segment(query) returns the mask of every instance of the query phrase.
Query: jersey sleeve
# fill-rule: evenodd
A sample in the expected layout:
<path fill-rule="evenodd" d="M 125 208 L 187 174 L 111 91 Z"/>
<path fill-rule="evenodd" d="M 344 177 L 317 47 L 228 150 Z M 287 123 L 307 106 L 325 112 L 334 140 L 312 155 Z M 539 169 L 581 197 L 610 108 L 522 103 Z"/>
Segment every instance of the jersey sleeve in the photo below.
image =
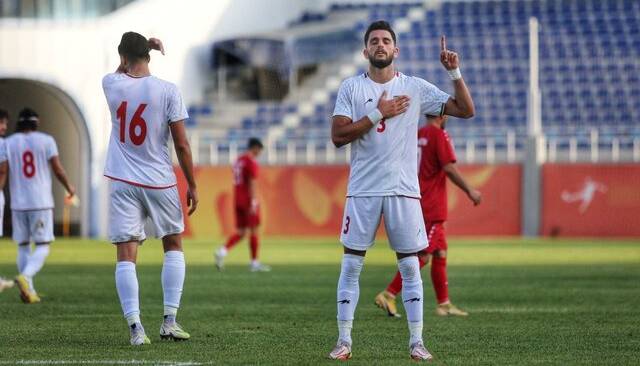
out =
<path fill-rule="evenodd" d="M 343 81 L 339 88 L 334 109 L 333 116 L 344 116 L 353 119 L 353 110 L 351 101 L 352 97 L 352 83 L 350 79 L 348 79 Z"/>
<path fill-rule="evenodd" d="M 181 93 L 175 85 L 171 84 L 171 86 L 168 90 L 167 109 L 167 122 L 171 123 L 187 119 L 189 117 L 187 111 L 186 107 L 183 101 Z"/>
<path fill-rule="evenodd" d="M 451 141 L 446 132 L 442 131 L 443 132 L 438 134 L 436 150 L 437 156 L 439 162 L 442 167 L 450 163 L 455 163 L 457 160 L 453 146 Z"/>
<path fill-rule="evenodd" d="M 115 79 L 120 76 L 119 75 L 118 73 L 109 73 L 104 76 L 102 80 L 102 84 L 103 90 L 107 87 L 112 83 L 114 79 Z"/>
<path fill-rule="evenodd" d="M 444 114 L 444 106 L 450 97 L 449 94 L 441 90 L 432 84 L 420 78 L 415 78 L 418 86 L 420 98 L 421 115 L 430 115 L 439 116 Z"/>
<path fill-rule="evenodd" d="M 57 145 L 55 141 L 52 137 L 49 137 L 47 143 L 45 152 L 46 154 L 46 158 L 47 160 L 51 159 L 51 158 L 59 155 Z"/>

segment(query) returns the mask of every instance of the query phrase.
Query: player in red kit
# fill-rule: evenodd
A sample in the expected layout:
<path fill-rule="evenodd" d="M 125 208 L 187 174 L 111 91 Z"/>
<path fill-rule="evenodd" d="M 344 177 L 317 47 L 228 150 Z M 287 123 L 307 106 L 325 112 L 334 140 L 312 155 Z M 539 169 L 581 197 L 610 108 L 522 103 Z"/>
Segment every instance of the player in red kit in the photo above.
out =
<path fill-rule="evenodd" d="M 437 300 L 436 314 L 443 316 L 451 315 L 467 317 L 468 313 L 459 309 L 449 301 L 446 266 L 447 246 L 444 223 L 447 219 L 447 197 L 446 180 L 447 176 L 457 186 L 465 192 L 474 205 L 480 204 L 481 200 L 480 192 L 470 187 L 455 166 L 456 157 L 453 145 L 445 129 L 447 115 L 441 116 L 427 116 L 427 125 L 420 129 L 418 133 L 419 156 L 419 179 L 421 194 L 421 204 L 429 245 L 425 251 L 419 253 L 420 265 L 421 269 L 433 257 L 431 265 L 431 277 Z M 398 271 L 386 290 L 378 294 L 375 299 L 376 305 L 386 311 L 389 316 L 399 317 L 395 301 L 396 295 L 402 290 L 402 278 Z"/>
<path fill-rule="evenodd" d="M 233 167 L 234 185 L 234 193 L 236 224 L 237 229 L 236 233 L 229 237 L 225 245 L 220 247 L 215 253 L 215 257 L 216 267 L 221 271 L 224 266 L 224 259 L 228 253 L 244 236 L 248 231 L 250 244 L 251 258 L 250 270 L 253 272 L 267 272 L 271 270 L 269 266 L 261 264 L 258 260 L 258 251 L 259 243 L 257 233 L 257 229 L 260 222 L 259 207 L 256 190 L 256 180 L 258 176 L 259 168 L 257 158 L 260 154 L 263 148 L 262 142 L 256 138 L 249 139 L 247 152 L 238 158 Z"/>

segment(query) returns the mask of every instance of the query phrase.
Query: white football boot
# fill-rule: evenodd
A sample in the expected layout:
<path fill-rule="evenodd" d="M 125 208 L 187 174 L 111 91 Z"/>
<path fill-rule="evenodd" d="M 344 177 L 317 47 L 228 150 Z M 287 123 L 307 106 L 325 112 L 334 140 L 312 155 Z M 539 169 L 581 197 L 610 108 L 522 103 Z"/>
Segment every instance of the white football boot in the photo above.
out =
<path fill-rule="evenodd" d="M 147 336 L 141 323 L 135 323 L 130 326 L 130 341 L 131 345 L 136 346 L 146 345 L 151 343 L 149 338 Z"/>
<path fill-rule="evenodd" d="M 253 272 L 269 272 L 271 271 L 271 267 L 267 265 L 257 262 L 252 262 L 250 265 L 250 271 Z"/>
<path fill-rule="evenodd" d="M 413 360 L 418 361 L 430 361 L 434 358 L 433 357 L 425 347 L 422 341 L 414 343 L 410 347 L 410 356 Z"/>
<path fill-rule="evenodd" d="M 339 341 L 330 353 L 328 358 L 335 360 L 347 360 L 351 358 L 352 357 L 351 346 L 350 344 L 343 341 Z"/>

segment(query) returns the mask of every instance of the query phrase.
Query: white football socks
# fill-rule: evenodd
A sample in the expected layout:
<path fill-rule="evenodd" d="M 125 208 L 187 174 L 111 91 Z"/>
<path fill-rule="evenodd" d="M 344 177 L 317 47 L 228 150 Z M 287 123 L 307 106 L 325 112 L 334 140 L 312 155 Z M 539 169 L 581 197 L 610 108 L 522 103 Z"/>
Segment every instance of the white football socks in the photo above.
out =
<path fill-rule="evenodd" d="M 398 265 L 402 278 L 402 298 L 407 317 L 410 334 L 410 345 L 422 341 L 423 315 L 423 289 L 420 271 L 419 261 L 417 256 L 409 256 L 399 260 Z"/>
<path fill-rule="evenodd" d="M 130 326 L 135 323 L 140 323 L 140 314 L 138 293 L 139 289 L 136 271 L 136 267 L 135 263 L 127 261 L 121 261 L 116 263 L 115 278 L 117 291 L 120 301 L 124 316 Z"/>
<path fill-rule="evenodd" d="M 359 278 L 364 262 L 364 257 L 350 254 L 344 254 L 342 261 L 341 270 L 337 290 L 337 316 L 339 332 L 339 340 L 350 344 L 352 343 L 351 336 L 352 323 L 359 296 Z"/>
<path fill-rule="evenodd" d="M 46 259 L 50 252 L 50 244 L 42 244 L 40 245 L 36 245 L 33 251 L 28 257 L 27 263 L 21 273 L 28 278 L 34 277 L 42 268 L 44 264 Z"/>
<path fill-rule="evenodd" d="M 185 263 L 183 251 L 167 251 L 164 256 L 164 260 L 161 277 L 164 299 L 164 314 L 167 320 L 174 320 L 179 307 L 182 293 L 185 276 Z"/>
<path fill-rule="evenodd" d="M 18 245 L 17 258 L 17 263 L 18 273 L 22 274 L 27 265 L 31 251 L 31 246 L 32 245 L 29 244 L 25 245 Z"/>
<path fill-rule="evenodd" d="M 222 257 L 226 257 L 226 256 L 228 253 L 228 251 L 224 245 L 218 248 L 220 249 L 217 250 L 217 254 Z"/>

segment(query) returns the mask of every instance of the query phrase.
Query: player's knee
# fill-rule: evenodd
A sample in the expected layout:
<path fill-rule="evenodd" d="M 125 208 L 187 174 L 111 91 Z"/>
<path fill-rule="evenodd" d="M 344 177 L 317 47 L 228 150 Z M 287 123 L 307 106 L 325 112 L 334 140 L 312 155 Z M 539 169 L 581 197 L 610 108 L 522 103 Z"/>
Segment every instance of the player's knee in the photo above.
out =
<path fill-rule="evenodd" d="M 404 253 L 396 252 L 396 258 L 399 260 L 409 257 L 416 256 L 419 254 L 417 253 Z"/>
<path fill-rule="evenodd" d="M 50 250 L 50 243 L 48 242 L 44 242 L 40 243 L 35 243 L 35 250 L 40 250 L 47 253 L 47 256 Z"/>
<path fill-rule="evenodd" d="M 403 279 L 403 283 L 408 284 L 421 282 L 420 267 L 419 262 L 417 256 L 410 256 L 399 260 L 398 265 L 399 270 Z"/>
<path fill-rule="evenodd" d="M 177 234 L 172 234 L 166 236 L 162 238 L 164 251 L 166 252 L 171 251 L 182 251 L 182 244 L 181 235 Z"/>
<path fill-rule="evenodd" d="M 366 253 L 366 249 L 365 251 L 356 250 L 348 248 L 345 245 L 344 250 L 344 254 L 357 255 L 355 256 L 365 257 Z"/>
<path fill-rule="evenodd" d="M 426 264 L 427 263 L 429 262 L 430 256 L 426 251 L 422 251 L 418 253 L 418 256 L 419 260 Z"/>
<path fill-rule="evenodd" d="M 446 258 L 447 256 L 447 251 L 445 250 L 438 250 L 434 252 L 434 256 L 440 258 Z"/>
<path fill-rule="evenodd" d="M 137 250 L 138 242 L 128 242 L 124 243 L 116 243 L 117 249 L 117 261 L 120 262 L 124 261 L 136 263 L 137 255 Z"/>
<path fill-rule="evenodd" d="M 357 283 L 359 279 L 359 276 L 363 266 L 364 258 L 361 256 L 345 255 L 342 262 L 341 275 L 341 280 L 350 283 Z"/>

